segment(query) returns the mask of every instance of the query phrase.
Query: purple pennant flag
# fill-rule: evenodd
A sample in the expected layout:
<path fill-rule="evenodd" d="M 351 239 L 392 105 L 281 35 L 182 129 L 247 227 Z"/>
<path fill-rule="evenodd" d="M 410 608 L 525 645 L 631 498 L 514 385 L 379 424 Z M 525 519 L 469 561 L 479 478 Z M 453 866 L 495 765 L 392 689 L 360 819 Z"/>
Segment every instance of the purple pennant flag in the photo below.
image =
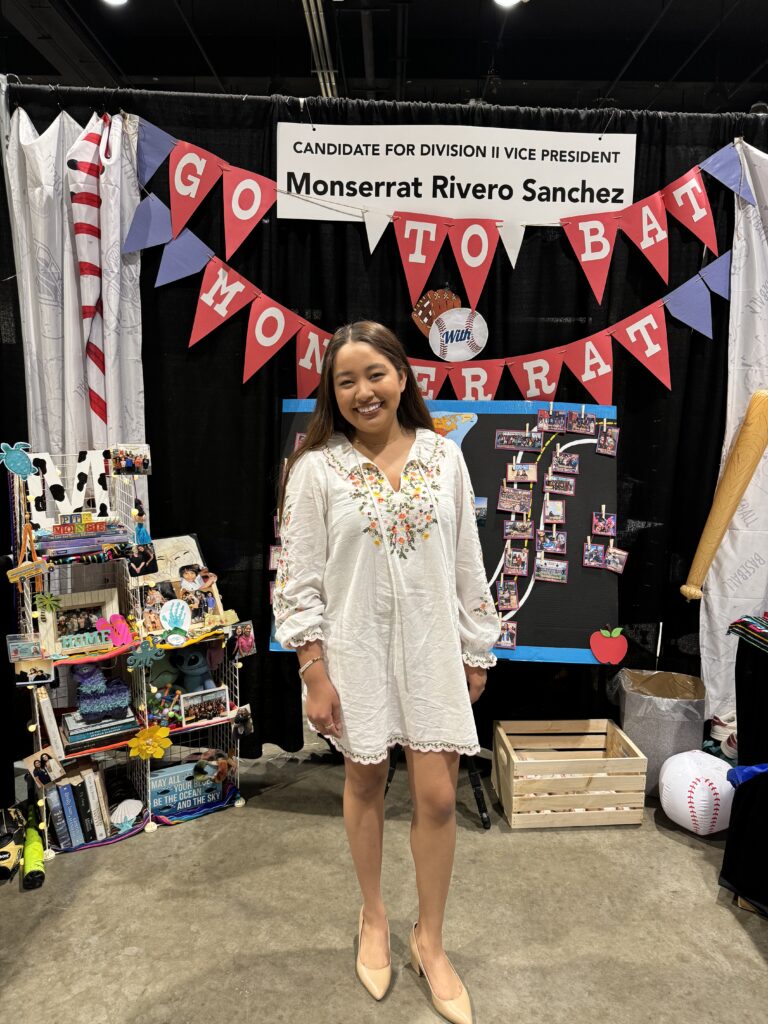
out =
<path fill-rule="evenodd" d="M 703 170 L 714 177 L 752 205 L 756 205 L 756 201 L 743 169 L 739 155 L 734 144 L 730 143 L 719 150 L 709 157 L 698 166 Z"/>
<path fill-rule="evenodd" d="M 210 259 L 214 256 L 214 252 L 201 241 L 193 232 L 185 227 L 177 237 L 168 242 L 164 249 L 155 283 L 156 287 L 179 280 L 196 273 L 203 269 Z"/>
<path fill-rule="evenodd" d="M 122 253 L 126 254 L 135 252 L 145 248 L 169 242 L 172 237 L 172 230 L 170 209 L 160 200 L 153 193 L 142 200 L 136 209 L 128 233 L 122 246 Z"/>
<path fill-rule="evenodd" d="M 672 316 L 711 339 L 712 333 L 711 299 L 709 290 L 700 277 L 697 275 L 663 298 L 663 303 Z"/>
<path fill-rule="evenodd" d="M 139 131 L 137 160 L 138 164 L 137 175 L 140 186 L 144 186 L 167 157 L 176 144 L 177 140 L 166 132 L 140 117 L 139 122 Z"/>
<path fill-rule="evenodd" d="M 730 286 L 731 250 L 725 253 L 702 269 L 699 274 L 711 291 L 725 299 L 730 299 Z"/>

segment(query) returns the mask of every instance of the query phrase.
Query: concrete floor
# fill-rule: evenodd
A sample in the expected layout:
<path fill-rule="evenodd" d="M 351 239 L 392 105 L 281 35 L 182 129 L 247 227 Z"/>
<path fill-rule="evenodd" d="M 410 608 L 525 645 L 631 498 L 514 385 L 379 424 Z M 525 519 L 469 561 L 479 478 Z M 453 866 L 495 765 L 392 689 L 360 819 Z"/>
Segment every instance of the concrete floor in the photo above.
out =
<path fill-rule="evenodd" d="M 247 764 L 241 785 L 248 804 L 102 849 L 56 857 L 41 891 L 24 892 L 17 883 L 0 889 L 0 1020 L 20 1024 L 225 1024 L 229 1021 L 297 1024 L 436 1023 L 424 983 L 407 967 L 407 936 L 417 903 L 408 843 L 409 801 L 405 768 L 401 764 L 387 799 L 384 886 L 390 916 L 395 981 L 385 1001 L 376 1005 L 354 977 L 358 898 L 341 819 L 342 767 L 311 762 L 318 740 L 295 757 L 269 747 L 261 760 Z M 670 824 L 656 805 L 647 808 L 642 827 L 527 831 L 512 833 L 494 805 L 490 832 L 481 829 L 465 774 L 459 788 L 459 837 L 446 934 L 448 949 L 471 994 L 477 1024 L 697 1024 L 714 1019 L 743 1024 L 763 1024 L 768 1018 L 768 922 L 738 908 L 717 883 L 724 839 L 699 839 Z M 489 806 L 494 795 L 485 779 Z"/>

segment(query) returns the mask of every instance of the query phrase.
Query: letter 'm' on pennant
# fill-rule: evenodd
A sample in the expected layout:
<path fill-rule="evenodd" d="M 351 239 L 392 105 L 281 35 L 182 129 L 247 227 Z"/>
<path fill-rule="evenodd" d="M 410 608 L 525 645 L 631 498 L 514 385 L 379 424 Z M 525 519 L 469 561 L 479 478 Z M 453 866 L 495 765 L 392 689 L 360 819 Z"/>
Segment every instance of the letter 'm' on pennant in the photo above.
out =
<path fill-rule="evenodd" d="M 718 252 L 714 220 L 699 168 L 696 166 L 664 188 L 662 194 L 667 211 L 677 219 L 695 235 L 717 256 Z"/>
<path fill-rule="evenodd" d="M 408 359 L 415 378 L 424 398 L 428 400 L 437 398 L 448 374 L 449 366 L 444 362 L 428 361 Z"/>
<path fill-rule="evenodd" d="M 305 323 L 300 327 L 297 335 L 296 352 L 297 398 L 307 398 L 319 385 L 325 351 L 332 335 L 310 324 Z"/>
<path fill-rule="evenodd" d="M 393 212 L 393 220 L 397 241 L 406 276 L 411 302 L 415 305 L 419 298 L 445 238 L 449 226 L 444 218 L 438 218 L 413 213 Z"/>
<path fill-rule="evenodd" d="M 470 308 L 475 309 L 486 280 L 495 252 L 499 237 L 498 229 L 495 220 L 460 219 L 454 222 L 448 232 L 451 244 L 461 275 Z"/>
<path fill-rule="evenodd" d="M 169 163 L 169 176 L 170 202 L 173 234 L 174 238 L 179 234 L 195 210 L 217 182 L 222 173 L 222 162 L 215 155 L 185 141 L 178 141 L 172 150 Z"/>
<path fill-rule="evenodd" d="M 608 329 L 611 335 L 652 372 L 667 388 L 671 389 L 666 325 L 663 302 L 659 300 L 633 315 Z"/>
<path fill-rule="evenodd" d="M 712 330 L 711 299 L 710 291 L 698 274 L 664 297 L 663 302 L 668 312 L 676 319 L 709 338 L 713 337 Z"/>
<path fill-rule="evenodd" d="M 177 142 L 173 136 L 140 117 L 137 147 L 137 178 L 140 186 L 145 186 L 161 164 L 165 161 Z"/>
<path fill-rule="evenodd" d="M 594 214 L 562 219 L 561 223 L 592 289 L 598 304 L 602 302 L 617 230 L 619 214 L 615 213 Z"/>
<path fill-rule="evenodd" d="M 746 167 L 742 165 L 739 153 L 733 142 L 722 148 L 699 164 L 701 170 L 705 171 L 737 194 L 751 205 L 756 205 L 756 200 L 747 176 Z"/>
<path fill-rule="evenodd" d="M 190 348 L 213 330 L 232 316 L 255 298 L 260 291 L 249 281 L 238 274 L 215 255 L 208 263 L 203 278 L 189 344 Z"/>
<path fill-rule="evenodd" d="M 526 399 L 533 400 L 552 401 L 556 392 L 563 361 L 564 348 L 556 348 L 505 360 L 518 388 Z"/>
<path fill-rule="evenodd" d="M 668 238 L 666 210 L 661 192 L 656 193 L 634 204 L 620 213 L 619 220 L 619 227 L 643 253 L 665 282 L 668 283 Z"/>
<path fill-rule="evenodd" d="M 564 362 L 598 404 L 605 405 L 612 405 L 613 373 L 612 340 L 609 332 L 602 332 L 570 344 L 565 348 Z"/>
<path fill-rule="evenodd" d="M 226 258 L 230 258 L 257 224 L 264 217 L 276 200 L 276 181 L 237 167 L 227 166 L 223 170 L 224 219 Z"/>
<path fill-rule="evenodd" d="M 492 401 L 496 393 L 506 360 L 495 360 L 474 361 L 463 363 L 456 363 L 448 367 L 448 375 L 458 399 L 466 401 Z"/>
<path fill-rule="evenodd" d="M 248 323 L 243 383 L 250 379 L 298 330 L 303 322 L 298 316 L 263 293 L 252 304 Z"/>

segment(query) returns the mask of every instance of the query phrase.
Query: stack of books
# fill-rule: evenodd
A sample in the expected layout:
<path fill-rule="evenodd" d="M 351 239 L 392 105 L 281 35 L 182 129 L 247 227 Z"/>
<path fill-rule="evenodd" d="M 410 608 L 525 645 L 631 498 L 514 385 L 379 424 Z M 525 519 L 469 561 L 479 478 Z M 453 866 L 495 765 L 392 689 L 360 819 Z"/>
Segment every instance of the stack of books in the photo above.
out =
<path fill-rule="evenodd" d="M 108 795 L 104 780 L 97 766 L 83 766 L 78 773 L 70 773 L 46 789 L 46 799 L 49 809 L 49 818 L 55 831 L 58 846 L 63 849 L 72 849 L 87 843 L 101 841 L 110 837 L 114 830 L 110 819 Z"/>
<path fill-rule="evenodd" d="M 124 715 L 117 719 L 112 718 L 96 723 L 84 722 L 80 713 L 76 712 L 64 714 L 61 726 L 61 735 L 68 752 L 74 749 L 82 749 L 112 744 L 128 737 L 124 734 L 134 733 L 141 726 L 130 707 L 125 710 Z"/>

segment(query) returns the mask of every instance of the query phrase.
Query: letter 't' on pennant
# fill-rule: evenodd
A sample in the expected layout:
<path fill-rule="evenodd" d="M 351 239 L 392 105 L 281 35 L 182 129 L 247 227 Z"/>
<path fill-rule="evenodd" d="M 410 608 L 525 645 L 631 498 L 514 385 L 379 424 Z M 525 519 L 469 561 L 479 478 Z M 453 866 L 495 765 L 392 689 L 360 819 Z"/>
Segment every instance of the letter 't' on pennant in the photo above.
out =
<path fill-rule="evenodd" d="M 465 401 L 492 401 L 495 396 L 504 367 L 505 359 L 497 360 L 476 360 L 466 363 L 457 363 L 448 367 L 448 374 L 458 399 Z"/>
<path fill-rule="evenodd" d="M 243 383 L 250 379 L 298 330 L 303 322 L 298 316 L 263 293 L 251 305 L 247 334 Z"/>
<path fill-rule="evenodd" d="M 756 201 L 738 152 L 734 143 L 729 143 L 701 163 L 699 168 L 705 171 L 737 194 L 751 205 L 756 205 Z"/>
<path fill-rule="evenodd" d="M 664 297 L 663 302 L 668 312 L 676 319 L 711 339 L 713 335 L 712 330 L 711 299 L 710 291 L 698 274 Z"/>
<path fill-rule="evenodd" d="M 449 371 L 449 365 L 444 362 L 417 360 L 409 359 L 409 363 L 412 369 L 415 378 L 424 399 L 429 400 L 436 399 L 444 383 Z"/>
<path fill-rule="evenodd" d="M 185 227 L 178 237 L 169 241 L 164 248 L 155 284 L 156 288 L 184 278 L 201 271 L 214 255 L 213 251 L 207 246 L 189 229 Z"/>
<path fill-rule="evenodd" d="M 325 351 L 332 335 L 310 324 L 303 324 L 297 333 L 296 354 L 297 394 L 298 399 L 307 398 L 319 385 Z"/>
<path fill-rule="evenodd" d="M 276 184 L 273 180 L 240 168 L 228 166 L 223 169 L 224 225 L 227 260 L 231 257 L 259 221 L 264 217 L 276 200 Z"/>
<path fill-rule="evenodd" d="M 143 198 L 136 208 L 132 222 L 121 249 L 123 254 L 130 254 L 155 245 L 164 244 L 170 241 L 172 237 L 171 217 L 169 208 L 153 193 Z"/>
<path fill-rule="evenodd" d="M 622 211 L 619 217 L 619 227 L 641 251 L 667 284 L 668 280 L 668 238 L 666 210 L 661 192 L 657 192 Z"/>
<path fill-rule="evenodd" d="M 389 225 L 391 218 L 388 214 L 372 210 L 364 210 L 363 215 L 369 248 L 369 252 L 373 253 L 384 232 Z"/>
<path fill-rule="evenodd" d="M 717 256 L 718 252 L 714 220 L 698 165 L 664 188 L 662 194 L 667 211 L 677 219 L 695 235 Z"/>
<path fill-rule="evenodd" d="M 553 400 L 556 392 L 563 361 L 563 349 L 551 349 L 506 360 L 508 367 L 520 391 L 527 400 L 549 402 Z"/>
<path fill-rule="evenodd" d="M 222 173 L 222 166 L 218 157 L 211 153 L 184 141 L 178 141 L 170 154 L 169 169 L 170 200 L 173 234 L 174 238 L 178 235 L 195 210 L 217 182 Z"/>
<path fill-rule="evenodd" d="M 454 222 L 448 232 L 449 237 L 467 295 L 470 308 L 474 310 L 481 294 L 494 256 L 499 236 L 495 220 L 460 219 Z"/>
<path fill-rule="evenodd" d="M 608 329 L 612 336 L 656 376 L 667 388 L 671 388 L 666 325 L 663 302 L 659 300 Z"/>
<path fill-rule="evenodd" d="M 564 362 L 598 404 L 609 406 L 612 402 L 613 376 L 612 340 L 608 332 L 602 332 L 570 344 L 565 348 Z"/>
<path fill-rule="evenodd" d="M 177 142 L 176 138 L 149 122 L 140 117 L 137 148 L 137 178 L 140 186 L 145 186 L 161 164 L 165 161 Z"/>
<path fill-rule="evenodd" d="M 701 270 L 699 274 L 710 290 L 726 300 L 730 299 L 731 250 L 729 250 Z"/>
<path fill-rule="evenodd" d="M 414 306 L 419 298 L 445 238 L 449 226 L 444 219 L 414 213 L 394 212 L 393 219 L 396 236 L 406 276 L 411 302 Z"/>
<path fill-rule="evenodd" d="M 249 281 L 238 274 L 218 258 L 214 256 L 208 263 L 204 274 L 189 343 L 190 348 L 213 330 L 232 316 L 250 302 L 259 294 L 259 290 Z"/>
<path fill-rule="evenodd" d="M 618 225 L 618 215 L 614 213 L 582 216 L 562 219 L 561 223 L 592 289 L 598 304 L 602 302 Z"/>

